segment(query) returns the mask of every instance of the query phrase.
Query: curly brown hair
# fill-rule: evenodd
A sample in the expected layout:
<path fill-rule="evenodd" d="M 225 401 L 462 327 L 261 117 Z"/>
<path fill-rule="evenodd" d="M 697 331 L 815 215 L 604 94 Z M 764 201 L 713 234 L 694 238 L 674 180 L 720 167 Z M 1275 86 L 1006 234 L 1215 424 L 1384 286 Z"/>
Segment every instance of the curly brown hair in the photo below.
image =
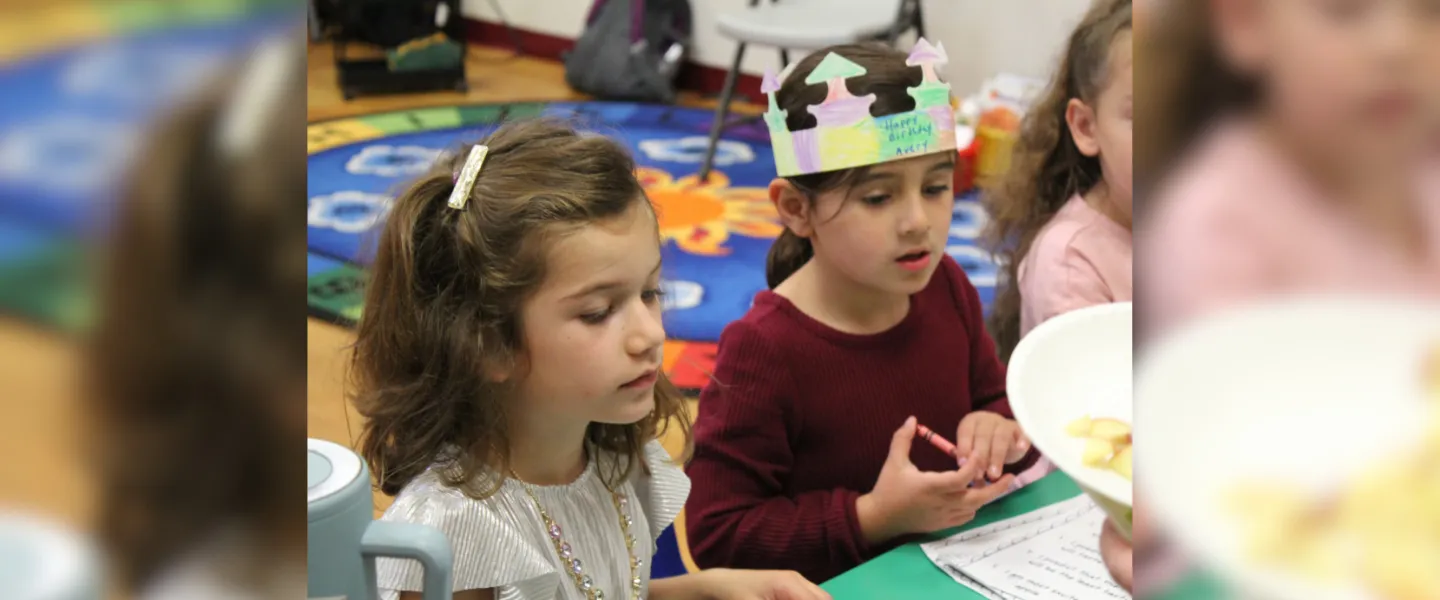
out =
<path fill-rule="evenodd" d="M 484 375 L 484 365 L 515 365 L 523 343 L 520 306 L 544 282 L 547 241 L 557 233 L 622 215 L 638 201 L 650 206 L 635 175 L 634 161 L 622 147 L 603 136 L 581 133 L 559 121 L 537 120 L 505 124 L 482 142 L 490 151 L 464 210 L 449 209 L 447 199 L 471 146 L 464 146 L 410 186 L 394 203 L 381 235 L 369 282 L 351 369 L 353 404 L 366 419 L 359 446 L 384 494 L 394 495 L 432 464 L 446 464 L 439 472 L 444 483 L 478 499 L 494 494 L 510 469 L 507 407 L 515 382 L 497 383 Z M 689 447 L 689 418 L 683 397 L 662 372 L 655 387 L 655 410 L 641 421 L 626 425 L 591 423 L 585 436 L 596 448 L 635 458 L 643 455 L 643 446 L 673 424 L 680 427 Z M 613 486 L 629 476 L 637 460 L 619 461 L 601 476 Z"/>
<path fill-rule="evenodd" d="M 835 53 L 865 68 L 866 75 L 846 79 L 846 87 L 855 95 L 875 94 L 876 99 L 871 108 L 871 115 L 878 117 L 915 110 L 915 102 L 907 90 L 924 82 L 921 67 L 905 65 L 907 54 L 877 42 L 833 46 L 814 52 L 798 63 L 776 93 L 777 106 L 787 113 L 786 124 L 791 132 L 816 126 L 816 118 L 806 109 L 824 101 L 828 88 L 822 84 L 811 85 L 804 82 L 806 78 L 828 54 Z M 773 289 L 803 266 L 814 255 L 811 241 L 798 236 L 786 228 L 773 243 L 767 255 L 766 276 L 769 287 Z M 795 176 L 784 178 L 805 195 L 811 207 L 819 194 L 846 187 L 866 175 L 870 167 L 856 168 Z"/>
<path fill-rule="evenodd" d="M 997 188 L 983 197 L 991 218 L 984 237 L 1001 259 L 1007 278 L 991 312 L 990 329 L 1002 361 L 1008 360 L 1020 338 L 1021 300 L 1017 277 L 1020 262 L 1029 251 L 1038 233 L 1071 197 L 1086 192 L 1103 179 L 1098 157 L 1084 156 L 1077 147 L 1066 121 L 1067 106 L 1072 97 L 1093 104 L 1105 84 L 1111 43 L 1119 34 L 1131 28 L 1132 0 L 1096 0 L 1070 36 L 1062 59 L 1041 99 L 1025 114 L 1009 169 Z"/>

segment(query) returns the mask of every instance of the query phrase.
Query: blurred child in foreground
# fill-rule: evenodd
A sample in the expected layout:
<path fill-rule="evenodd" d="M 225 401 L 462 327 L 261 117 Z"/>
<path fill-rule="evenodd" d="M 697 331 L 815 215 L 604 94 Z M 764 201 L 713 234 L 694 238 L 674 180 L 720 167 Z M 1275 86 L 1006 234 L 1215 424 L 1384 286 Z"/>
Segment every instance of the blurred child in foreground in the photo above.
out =
<path fill-rule="evenodd" d="M 165 121 L 139 156 L 116 213 L 89 364 L 88 412 L 94 423 L 89 441 L 101 483 L 100 534 L 108 550 L 112 575 L 127 596 L 151 599 L 303 597 L 305 582 L 305 529 L 297 493 L 303 476 L 300 446 L 305 431 L 305 313 L 300 298 L 305 290 L 305 230 L 298 208 L 306 190 L 305 155 L 299 138 L 305 123 L 305 59 L 298 30 L 267 42 L 252 56 L 218 75 L 215 83 Z"/>
<path fill-rule="evenodd" d="M 1138 172 L 1151 193 L 1142 208 L 1141 312 L 1147 334 L 1213 309 L 1274 293 L 1358 291 L 1440 298 L 1440 154 L 1435 143 L 1440 102 L 1440 4 L 1430 0 L 1357 0 L 1344 2 L 1231 0 L 1223 2 L 1165 4 L 1157 14 L 1151 68 L 1138 75 L 1150 114 L 1141 114 Z"/>
<path fill-rule="evenodd" d="M 1143 344 L 1210 312 L 1277 295 L 1356 292 L 1440 299 L 1440 153 L 1435 142 L 1440 112 L 1440 4 L 1430 0 L 1285 1 L 1221 0 L 1154 3 L 1139 34 L 1137 142 L 1137 323 Z M 1141 594 L 1158 591 L 1182 572 L 1183 564 L 1154 543 L 1142 550 L 1137 585 Z M 1146 513 L 1137 505 L 1137 529 Z"/>

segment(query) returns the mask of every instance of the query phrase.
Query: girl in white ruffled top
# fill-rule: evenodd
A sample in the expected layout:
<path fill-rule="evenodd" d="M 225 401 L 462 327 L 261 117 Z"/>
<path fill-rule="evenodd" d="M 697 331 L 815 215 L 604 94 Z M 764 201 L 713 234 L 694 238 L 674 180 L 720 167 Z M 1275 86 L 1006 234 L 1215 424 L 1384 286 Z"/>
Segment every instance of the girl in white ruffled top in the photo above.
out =
<path fill-rule="evenodd" d="M 817 587 L 791 572 L 714 570 L 650 582 L 649 567 L 657 538 L 685 504 L 690 482 L 656 438 L 666 425 L 679 427 L 688 447 L 689 421 L 684 400 L 660 370 L 664 337 L 660 316 L 660 241 L 656 215 L 635 177 L 633 160 L 617 144 L 601 136 L 581 134 L 562 124 L 533 121 L 507 124 L 478 146 L 467 146 L 415 183 L 395 201 L 380 239 L 355 348 L 353 401 L 366 420 L 361 447 L 383 492 L 397 496 L 382 520 L 428 524 L 445 533 L 453 545 L 455 599 L 829 598 Z M 384 598 L 419 598 L 423 577 L 418 563 L 383 558 L 376 567 Z"/>

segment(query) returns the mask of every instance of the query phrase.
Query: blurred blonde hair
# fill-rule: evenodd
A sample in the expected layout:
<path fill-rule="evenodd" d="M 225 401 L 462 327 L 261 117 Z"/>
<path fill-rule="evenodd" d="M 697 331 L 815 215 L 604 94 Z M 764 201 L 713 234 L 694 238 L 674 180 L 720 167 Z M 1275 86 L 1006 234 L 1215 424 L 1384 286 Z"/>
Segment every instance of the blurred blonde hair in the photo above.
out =
<path fill-rule="evenodd" d="M 1172 1 L 1157 2 L 1150 9 L 1146 24 L 1136 35 L 1135 74 L 1136 97 L 1134 129 L 1137 220 L 1143 216 L 1146 205 L 1140 201 L 1175 168 L 1176 161 L 1216 119 L 1232 111 L 1250 108 L 1261 99 L 1258 82 L 1229 67 L 1217 48 L 1212 11 L 1209 2 Z"/>

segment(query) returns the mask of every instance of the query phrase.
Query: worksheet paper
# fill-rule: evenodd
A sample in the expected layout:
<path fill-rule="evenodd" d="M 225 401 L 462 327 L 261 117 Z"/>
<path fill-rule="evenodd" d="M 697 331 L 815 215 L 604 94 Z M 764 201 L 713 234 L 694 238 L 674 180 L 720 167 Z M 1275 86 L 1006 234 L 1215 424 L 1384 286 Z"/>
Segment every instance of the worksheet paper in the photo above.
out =
<path fill-rule="evenodd" d="M 1087 497 L 1081 496 L 1013 518 L 922 545 L 922 549 L 934 564 L 958 582 L 993 600 L 1128 600 L 1131 596 L 1113 582 L 1098 552 L 1099 533 L 1106 514 Z"/>

